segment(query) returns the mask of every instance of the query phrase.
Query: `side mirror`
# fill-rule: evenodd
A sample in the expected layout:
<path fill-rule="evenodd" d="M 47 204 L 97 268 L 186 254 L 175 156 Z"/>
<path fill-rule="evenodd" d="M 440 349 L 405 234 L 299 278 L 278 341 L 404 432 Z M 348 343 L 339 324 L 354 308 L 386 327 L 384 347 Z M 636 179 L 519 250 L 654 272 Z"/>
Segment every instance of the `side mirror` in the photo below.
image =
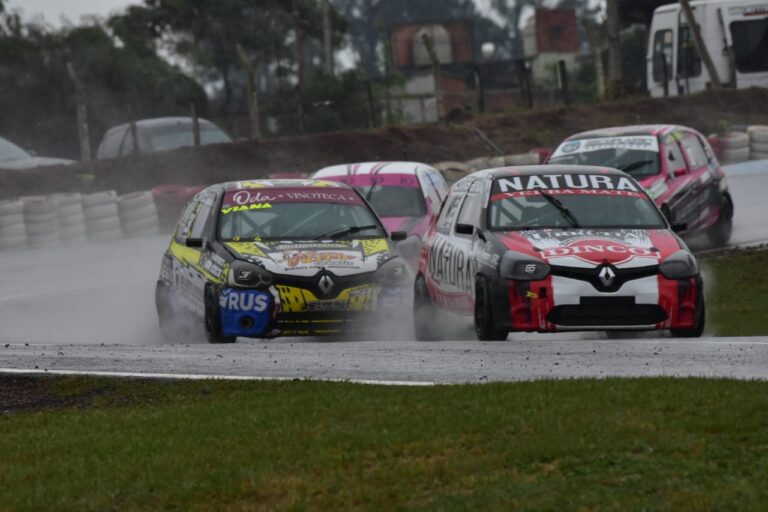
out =
<path fill-rule="evenodd" d="M 687 174 L 687 169 L 685 168 L 679 168 L 674 170 L 673 175 L 675 177 L 681 177 Z"/>
<path fill-rule="evenodd" d="M 194 238 L 188 238 L 185 243 L 186 247 L 190 248 L 201 249 L 203 248 L 203 241 L 202 239 Z"/>
<path fill-rule="evenodd" d="M 475 227 L 471 225 L 467 224 L 461 224 L 461 223 L 456 225 L 456 229 L 455 230 L 457 234 L 462 235 L 473 235 L 475 232 Z"/>
<path fill-rule="evenodd" d="M 406 240 L 408 236 L 408 233 L 404 231 L 396 231 L 391 233 L 390 238 L 391 240 L 395 242 L 402 241 Z"/>
<path fill-rule="evenodd" d="M 673 222 L 675 223 L 671 223 L 671 228 L 673 232 L 678 233 L 683 232 L 687 230 L 687 223 L 683 222 Z"/>

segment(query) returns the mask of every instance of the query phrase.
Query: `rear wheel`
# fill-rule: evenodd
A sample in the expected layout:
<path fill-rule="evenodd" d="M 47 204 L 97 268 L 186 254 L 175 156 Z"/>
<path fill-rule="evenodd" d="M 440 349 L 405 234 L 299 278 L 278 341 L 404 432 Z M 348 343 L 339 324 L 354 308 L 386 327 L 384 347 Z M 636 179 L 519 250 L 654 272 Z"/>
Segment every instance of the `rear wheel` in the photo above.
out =
<path fill-rule="evenodd" d="M 236 337 L 223 335 L 222 331 L 221 316 L 219 301 L 214 287 L 207 285 L 205 289 L 205 313 L 204 324 L 206 337 L 209 342 L 214 344 L 233 343 L 236 341 Z"/>
<path fill-rule="evenodd" d="M 416 339 L 420 341 L 436 341 L 441 339 L 437 319 L 439 313 L 429 295 L 425 280 L 423 276 L 418 276 L 415 282 L 414 289 L 413 314 L 414 332 Z"/>
<path fill-rule="evenodd" d="M 694 326 L 690 328 L 671 329 L 672 336 L 680 338 L 697 338 L 702 336 L 706 321 L 706 313 L 705 302 L 703 296 L 703 291 L 700 287 L 699 292 L 699 299 L 697 302 L 695 320 Z"/>
<path fill-rule="evenodd" d="M 719 247 L 725 246 L 729 241 L 732 235 L 734 206 L 729 195 L 723 195 L 721 199 L 720 210 L 720 215 L 715 225 L 708 230 L 707 236 L 712 245 Z"/>
<path fill-rule="evenodd" d="M 492 303 L 490 295 L 490 290 L 486 282 L 481 279 L 476 284 L 474 321 L 476 336 L 480 341 L 502 341 L 507 339 L 508 335 L 508 330 L 497 328 L 493 315 Z"/>

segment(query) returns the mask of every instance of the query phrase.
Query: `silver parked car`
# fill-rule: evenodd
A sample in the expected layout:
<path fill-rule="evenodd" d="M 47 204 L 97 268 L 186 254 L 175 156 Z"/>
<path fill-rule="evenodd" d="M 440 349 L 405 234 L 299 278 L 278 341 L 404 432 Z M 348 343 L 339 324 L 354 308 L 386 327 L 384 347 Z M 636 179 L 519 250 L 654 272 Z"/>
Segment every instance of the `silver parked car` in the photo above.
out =
<path fill-rule="evenodd" d="M 194 145 L 193 124 L 192 118 L 186 117 L 167 117 L 135 121 L 135 137 L 130 123 L 125 124 L 114 127 L 107 131 L 98 148 L 96 155 L 97 159 L 115 158 L 135 154 L 143 154 L 171 150 Z M 223 143 L 231 143 L 232 139 L 222 130 L 217 126 L 209 121 L 200 118 L 200 145 Z"/>
<path fill-rule="evenodd" d="M 0 137 L 0 169 L 17 170 L 24 170 L 46 166 L 61 165 L 69 165 L 74 161 L 65 159 L 46 157 L 39 157 L 23 149 L 4 138 Z"/>

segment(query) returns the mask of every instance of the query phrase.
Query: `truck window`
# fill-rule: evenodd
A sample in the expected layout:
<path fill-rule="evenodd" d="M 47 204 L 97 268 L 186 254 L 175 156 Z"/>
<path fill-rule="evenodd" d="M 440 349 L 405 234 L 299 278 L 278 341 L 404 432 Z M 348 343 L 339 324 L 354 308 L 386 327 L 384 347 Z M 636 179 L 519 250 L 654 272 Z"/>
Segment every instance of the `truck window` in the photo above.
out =
<path fill-rule="evenodd" d="M 733 22 L 730 26 L 737 70 L 741 73 L 751 73 L 768 71 L 768 18 L 754 20 Z"/>
<path fill-rule="evenodd" d="M 654 33 L 653 60 L 653 77 L 655 82 L 659 83 L 663 83 L 666 74 L 667 80 L 671 79 L 673 74 L 672 69 L 673 45 L 673 34 L 671 30 L 661 30 Z"/>
<path fill-rule="evenodd" d="M 686 26 L 681 26 L 679 33 L 677 71 L 678 76 L 683 77 L 697 77 L 701 75 L 702 71 L 702 63 L 694 42 L 690 29 Z"/>

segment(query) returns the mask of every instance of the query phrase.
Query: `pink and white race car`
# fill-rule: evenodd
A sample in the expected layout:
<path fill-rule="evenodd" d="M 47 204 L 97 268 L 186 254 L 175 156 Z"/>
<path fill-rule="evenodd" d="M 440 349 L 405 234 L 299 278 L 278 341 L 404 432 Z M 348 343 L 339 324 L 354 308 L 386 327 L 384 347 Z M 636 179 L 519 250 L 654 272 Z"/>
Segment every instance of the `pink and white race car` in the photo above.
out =
<path fill-rule="evenodd" d="M 377 213 L 389 233 L 403 231 L 408 233 L 408 238 L 397 245 L 402 257 L 415 269 L 417 266 L 423 238 L 437 214 L 448 188 L 442 174 L 437 170 L 425 164 L 412 162 L 370 162 L 352 164 L 338 165 L 321 169 L 314 174 L 312 178 L 344 183 L 356 189 L 370 204 Z"/>
<path fill-rule="evenodd" d="M 682 236 L 705 234 L 711 243 L 717 246 L 725 245 L 731 237 L 734 207 L 727 185 L 724 173 L 706 138 L 693 129 L 674 125 L 643 125 L 600 129 L 573 135 L 561 143 L 552 154 L 547 163 L 559 165 L 591 165 L 619 169 L 630 175 L 642 185 L 671 223 L 685 224 Z"/>

